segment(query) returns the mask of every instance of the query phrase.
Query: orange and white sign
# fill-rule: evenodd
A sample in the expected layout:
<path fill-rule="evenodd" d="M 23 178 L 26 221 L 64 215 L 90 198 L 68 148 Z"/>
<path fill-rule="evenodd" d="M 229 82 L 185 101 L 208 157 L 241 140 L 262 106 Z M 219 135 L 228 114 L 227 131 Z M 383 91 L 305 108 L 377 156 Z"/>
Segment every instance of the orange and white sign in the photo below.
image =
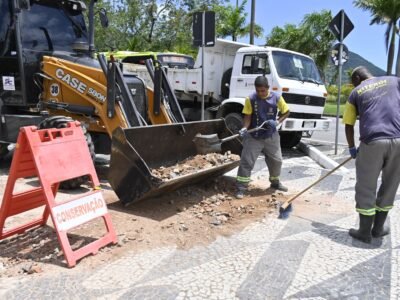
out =
<path fill-rule="evenodd" d="M 94 193 L 76 200 L 62 204 L 58 206 L 53 207 L 53 215 L 57 224 L 58 230 L 65 231 L 80 225 L 93 219 L 107 214 L 107 207 L 105 202 L 101 191 L 99 191 Z"/>

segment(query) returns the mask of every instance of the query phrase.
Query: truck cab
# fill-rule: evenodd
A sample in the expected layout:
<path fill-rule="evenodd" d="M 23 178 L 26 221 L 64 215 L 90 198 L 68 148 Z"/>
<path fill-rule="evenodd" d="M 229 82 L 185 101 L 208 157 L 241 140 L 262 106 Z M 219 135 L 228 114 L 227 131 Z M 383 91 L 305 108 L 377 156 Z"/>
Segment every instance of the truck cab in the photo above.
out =
<path fill-rule="evenodd" d="M 315 130 L 329 130 L 330 120 L 324 119 L 322 115 L 324 108 L 327 92 L 314 61 L 311 57 L 292 51 L 271 47 L 260 47 L 253 46 L 241 48 L 237 51 L 233 65 L 229 88 L 229 98 L 223 101 L 217 115 L 225 118 L 231 130 L 236 131 L 242 127 L 242 119 L 241 112 L 244 106 L 245 98 L 255 91 L 254 81 L 257 76 L 264 75 L 269 79 L 270 90 L 278 93 L 283 96 L 290 109 L 290 116 L 283 122 L 280 132 L 284 146 L 290 147 L 296 145 L 300 140 L 304 133 L 308 134 Z"/>

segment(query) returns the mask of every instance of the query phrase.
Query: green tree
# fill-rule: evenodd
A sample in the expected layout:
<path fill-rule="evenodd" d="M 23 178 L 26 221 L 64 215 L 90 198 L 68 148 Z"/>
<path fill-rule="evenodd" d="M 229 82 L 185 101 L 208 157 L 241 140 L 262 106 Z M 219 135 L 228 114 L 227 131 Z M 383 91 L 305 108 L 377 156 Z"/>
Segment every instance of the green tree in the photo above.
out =
<path fill-rule="evenodd" d="M 318 13 L 306 14 L 299 25 L 287 24 L 283 27 L 274 27 L 271 32 L 266 38 L 266 44 L 269 46 L 279 47 L 303 53 L 312 56 L 320 70 L 325 70 L 328 64 L 328 58 L 332 44 L 335 39 L 333 35 L 328 29 L 328 25 L 332 19 L 331 11 L 324 10 Z"/>
<path fill-rule="evenodd" d="M 192 21 L 193 13 L 199 11 L 207 11 L 215 7 L 221 6 L 227 0 L 206 0 L 202 1 L 196 0 L 166 0 L 162 1 L 156 0 L 134 0 L 140 2 L 139 15 L 138 21 L 135 25 L 135 29 L 128 36 L 128 49 L 136 51 L 142 51 L 146 50 L 157 51 L 174 51 L 194 55 L 197 51 L 192 46 Z M 126 3 L 131 6 L 131 0 Z"/>
<path fill-rule="evenodd" d="M 109 1 L 102 0 L 97 2 L 95 6 L 95 11 L 97 11 L 101 8 L 103 8 L 107 11 L 107 15 L 109 20 L 109 25 L 106 29 L 101 27 L 98 15 L 95 15 L 95 43 L 97 51 L 108 51 L 114 49 L 127 49 L 130 41 L 134 36 L 143 41 L 146 31 L 141 30 L 149 21 L 147 9 L 150 1 L 136 0 L 121 0 L 116 7 L 113 7 Z M 84 0 L 88 5 L 91 0 Z"/>
<path fill-rule="evenodd" d="M 250 34 L 250 24 L 246 22 L 247 13 L 245 11 L 247 0 L 243 0 L 241 4 L 236 7 L 231 5 L 224 6 L 220 5 L 214 5 L 214 9 L 217 15 L 216 30 L 217 36 L 222 37 L 231 37 L 233 41 L 237 41 L 238 38 L 246 36 Z M 261 37 L 263 32 L 262 26 L 255 24 L 254 29 L 254 35 L 257 37 Z"/>
<path fill-rule="evenodd" d="M 396 34 L 399 30 L 397 23 L 400 19 L 400 0 L 356 0 L 352 3 L 357 7 L 371 12 L 371 18 L 370 25 L 377 24 L 381 25 L 383 24 L 387 24 L 385 35 L 385 43 L 388 51 L 387 70 L 388 75 L 392 74 L 393 65 L 394 61 L 396 38 Z M 400 53 L 398 53 L 396 71 L 396 75 L 400 76 Z"/>

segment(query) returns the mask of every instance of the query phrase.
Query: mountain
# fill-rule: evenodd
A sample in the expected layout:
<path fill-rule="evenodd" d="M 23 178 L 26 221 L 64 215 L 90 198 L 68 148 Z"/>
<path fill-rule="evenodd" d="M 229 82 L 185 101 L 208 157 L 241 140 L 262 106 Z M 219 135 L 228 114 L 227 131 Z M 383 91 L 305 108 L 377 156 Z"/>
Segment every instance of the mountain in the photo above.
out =
<path fill-rule="evenodd" d="M 375 76 L 381 76 L 386 74 L 386 72 L 380 68 L 376 66 L 356 53 L 349 51 L 349 60 L 343 64 L 342 75 L 342 84 L 351 83 L 348 74 L 347 74 L 349 69 L 353 70 L 355 68 L 359 66 L 365 66 Z M 328 85 L 331 84 L 337 84 L 337 79 L 334 78 L 335 74 L 337 71 L 337 67 L 332 62 L 329 57 L 329 64 L 325 73 L 325 81 Z"/>

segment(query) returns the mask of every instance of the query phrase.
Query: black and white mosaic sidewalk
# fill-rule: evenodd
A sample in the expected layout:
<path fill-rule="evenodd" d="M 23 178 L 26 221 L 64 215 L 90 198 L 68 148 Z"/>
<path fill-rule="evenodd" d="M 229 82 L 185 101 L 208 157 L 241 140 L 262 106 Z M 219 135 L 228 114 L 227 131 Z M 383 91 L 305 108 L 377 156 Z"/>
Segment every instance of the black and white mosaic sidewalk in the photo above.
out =
<path fill-rule="evenodd" d="M 195 247 L 186 251 L 170 248 L 161 248 L 139 253 L 132 253 L 112 263 L 100 267 L 90 274 L 80 273 L 72 269 L 56 277 L 32 277 L 20 280 L 3 280 L 0 284 L 0 297 L 4 299 L 252 299 L 400 299 L 400 208 L 397 204 L 390 214 L 391 235 L 382 239 L 376 239 L 369 245 L 353 240 L 348 234 L 348 229 L 357 225 L 357 215 L 354 211 L 353 205 L 355 174 L 350 164 L 348 172 L 335 174 L 312 190 L 312 201 L 297 205 L 289 220 L 278 220 L 275 215 L 268 215 L 260 222 L 254 223 L 229 238 L 221 237 L 207 247 Z M 327 172 L 307 157 L 300 157 L 285 159 L 283 173 L 284 183 L 294 191 L 299 191 Z M 253 175 L 259 179 L 268 178 L 268 173 L 262 168 Z M 327 204 L 322 200 L 327 198 L 338 199 Z M 320 196 L 321 202 L 316 201 Z"/>

